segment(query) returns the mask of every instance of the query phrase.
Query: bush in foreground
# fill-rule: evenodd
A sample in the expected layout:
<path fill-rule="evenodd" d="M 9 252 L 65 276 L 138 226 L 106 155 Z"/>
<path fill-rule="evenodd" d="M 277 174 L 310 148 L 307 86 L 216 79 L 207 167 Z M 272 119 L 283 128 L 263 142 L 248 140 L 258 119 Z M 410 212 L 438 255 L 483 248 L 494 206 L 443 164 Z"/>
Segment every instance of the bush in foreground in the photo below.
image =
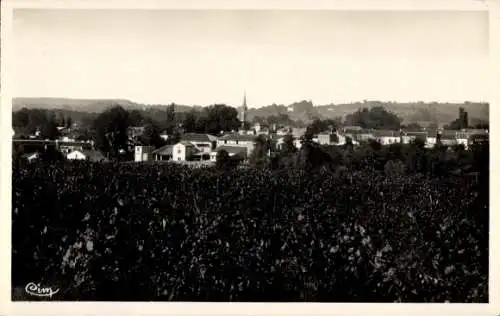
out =
<path fill-rule="evenodd" d="M 23 286 L 29 282 L 38 282 L 62 289 L 53 299 L 107 300 L 261 301 L 390 302 L 487 302 L 488 293 L 488 192 L 482 183 L 470 182 L 462 178 L 430 179 L 421 175 L 362 171 L 351 173 L 326 169 L 307 173 L 301 170 L 273 171 L 266 169 L 243 169 L 221 172 L 211 168 L 191 169 L 172 164 L 154 165 L 73 163 L 38 166 L 29 165 L 18 168 L 13 176 L 13 235 L 12 286 Z"/>

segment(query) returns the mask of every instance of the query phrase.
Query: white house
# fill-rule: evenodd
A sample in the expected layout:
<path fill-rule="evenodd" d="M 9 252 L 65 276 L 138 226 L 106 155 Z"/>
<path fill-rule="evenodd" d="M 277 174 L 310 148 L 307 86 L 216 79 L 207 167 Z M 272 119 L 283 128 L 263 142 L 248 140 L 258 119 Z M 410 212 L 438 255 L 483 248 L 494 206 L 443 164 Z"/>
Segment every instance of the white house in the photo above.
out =
<path fill-rule="evenodd" d="M 101 162 L 102 161 L 106 161 L 106 157 L 103 156 L 99 151 L 93 150 L 74 150 L 66 155 L 67 160 L 85 160 Z"/>
<path fill-rule="evenodd" d="M 354 141 L 358 142 L 361 141 L 367 141 L 371 139 L 375 138 L 372 131 L 360 129 L 353 127 L 348 128 L 344 128 L 342 132 L 343 136 L 351 138 L 354 144 Z"/>
<path fill-rule="evenodd" d="M 171 160 L 173 157 L 173 145 L 166 145 L 164 146 L 152 151 L 151 154 L 154 160 L 156 161 Z"/>
<path fill-rule="evenodd" d="M 420 139 L 426 143 L 427 141 L 427 132 L 403 132 L 401 138 L 401 142 L 404 144 L 408 144 L 412 142 L 418 138 L 419 139 Z"/>
<path fill-rule="evenodd" d="M 332 142 L 332 137 L 333 135 L 329 133 L 319 133 L 315 138 L 316 142 L 322 145 L 330 145 Z"/>
<path fill-rule="evenodd" d="M 191 159 L 194 154 L 198 152 L 198 151 L 195 145 L 189 142 L 185 141 L 181 141 L 173 146 L 172 157 L 174 161 L 186 161 Z"/>
<path fill-rule="evenodd" d="M 155 148 L 152 146 L 135 146 L 134 155 L 134 161 L 136 162 L 140 162 L 153 160 L 152 152 Z"/>
<path fill-rule="evenodd" d="M 399 131 L 379 130 L 375 130 L 373 133 L 375 139 L 383 145 L 388 145 L 398 143 L 400 143 L 401 138 L 400 133 Z"/>
<path fill-rule="evenodd" d="M 469 135 L 474 135 L 474 131 L 470 133 L 470 132 L 463 131 L 461 132 L 457 132 L 456 135 L 456 141 L 458 145 L 463 145 L 465 149 L 468 149 L 469 141 L 468 143 L 469 137 Z"/>
<path fill-rule="evenodd" d="M 276 140 L 276 148 L 279 150 L 281 150 L 284 143 L 284 137 L 281 137 Z M 302 145 L 302 144 L 301 140 L 297 138 L 294 138 L 293 141 L 294 146 L 298 149 L 300 149 Z"/>
<path fill-rule="evenodd" d="M 185 133 L 187 134 L 182 135 L 181 140 L 181 141 L 185 141 L 190 143 L 194 145 L 199 151 L 203 153 L 210 154 L 217 144 L 217 137 L 209 134 Z"/>
<path fill-rule="evenodd" d="M 294 139 L 294 144 L 297 149 L 300 149 L 302 146 L 302 141 L 299 139 Z"/>
<path fill-rule="evenodd" d="M 425 147 L 428 148 L 432 148 L 436 145 L 437 141 L 437 139 L 436 135 L 430 135 L 426 137 Z"/>
<path fill-rule="evenodd" d="M 468 149 L 468 138 L 464 138 L 460 137 L 462 138 L 457 138 L 456 141 L 458 145 L 463 145 L 465 149 Z"/>
<path fill-rule="evenodd" d="M 66 158 L 69 160 L 86 160 L 87 156 L 81 151 L 79 150 L 75 150 L 67 154 Z"/>
<path fill-rule="evenodd" d="M 77 150 L 81 151 L 84 150 L 88 150 L 92 149 L 94 145 L 94 141 L 74 141 L 56 140 L 56 146 L 62 154 L 67 154 L 73 151 Z"/>
<path fill-rule="evenodd" d="M 291 129 L 289 128 L 281 128 L 277 130 L 276 134 L 279 136 L 284 136 L 290 133 L 291 133 Z"/>
<path fill-rule="evenodd" d="M 250 154 L 254 148 L 256 136 L 252 135 L 229 134 L 227 134 L 223 136 L 218 138 L 217 143 L 217 147 L 222 146 L 230 146 L 243 147 L 247 149 L 247 155 L 251 155 Z"/>

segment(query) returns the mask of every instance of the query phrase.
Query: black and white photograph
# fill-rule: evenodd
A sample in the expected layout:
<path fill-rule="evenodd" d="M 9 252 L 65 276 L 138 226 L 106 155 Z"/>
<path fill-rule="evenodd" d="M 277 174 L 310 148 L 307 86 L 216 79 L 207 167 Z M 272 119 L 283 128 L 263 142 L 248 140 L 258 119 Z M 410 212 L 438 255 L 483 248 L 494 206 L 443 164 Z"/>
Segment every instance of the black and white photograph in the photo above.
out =
<path fill-rule="evenodd" d="M 155 302 L 297 302 L 320 303 L 490 303 L 490 249 L 490 26 L 488 9 L 480 5 L 468 10 L 387 10 L 249 9 L 13 8 L 12 13 L 11 58 L 11 190 L 11 222 L 10 277 L 12 301 Z"/>

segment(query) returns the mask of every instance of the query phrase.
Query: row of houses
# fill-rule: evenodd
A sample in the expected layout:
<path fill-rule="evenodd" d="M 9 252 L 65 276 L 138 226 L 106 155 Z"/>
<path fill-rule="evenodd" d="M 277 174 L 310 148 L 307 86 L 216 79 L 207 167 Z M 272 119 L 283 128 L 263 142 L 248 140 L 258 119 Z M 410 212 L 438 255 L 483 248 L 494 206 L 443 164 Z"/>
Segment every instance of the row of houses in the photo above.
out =
<path fill-rule="evenodd" d="M 151 146 L 143 146 L 136 143 L 131 146 L 134 151 L 134 161 L 138 162 L 147 161 L 174 161 L 179 162 L 196 161 L 215 162 L 219 152 L 223 150 L 233 157 L 243 160 L 247 159 L 255 147 L 255 141 L 256 135 L 241 132 L 217 136 L 206 134 L 187 133 L 182 135 L 181 139 L 178 143 L 161 147 L 156 149 Z M 467 148 L 475 142 L 488 141 L 488 130 L 437 131 L 411 131 L 369 130 L 352 127 L 321 133 L 314 136 L 313 141 L 323 145 L 345 145 L 348 141 L 355 145 L 373 139 L 384 145 L 399 143 L 407 144 L 417 139 L 422 140 L 426 147 L 432 147 L 439 142 L 448 146 L 460 144 Z M 94 149 L 93 141 L 78 141 L 67 139 L 51 140 L 14 139 L 13 143 L 29 144 L 33 143 L 49 145 L 54 145 L 68 160 L 81 160 L 104 161 L 107 159 L 100 152 Z M 266 136 L 273 140 L 277 150 L 282 147 L 286 135 L 291 135 L 294 145 L 298 148 L 302 147 L 301 138 L 306 132 L 306 128 L 284 128 Z M 32 154 L 26 159 L 37 159 L 36 155 Z"/>
<path fill-rule="evenodd" d="M 166 160 L 181 161 L 215 161 L 218 153 L 223 149 L 230 155 L 244 160 L 250 155 L 255 146 L 255 135 L 250 135 L 243 133 L 231 133 L 218 137 L 207 134 L 197 134 L 189 133 L 183 135 L 179 143 L 172 145 L 167 145 L 157 149 L 149 146 L 135 146 L 135 161 L 162 161 Z M 397 143 L 408 144 L 419 138 L 429 149 L 439 142 L 445 146 L 462 145 L 467 149 L 473 142 L 488 141 L 488 132 L 484 130 L 440 131 L 419 131 L 413 132 L 382 130 L 342 129 L 337 131 L 320 133 L 314 136 L 313 141 L 323 145 L 344 145 L 349 141 L 354 145 L 373 139 L 384 145 L 388 145 Z M 296 148 L 302 147 L 301 138 L 305 133 L 306 129 L 289 129 L 286 133 L 269 135 L 278 150 L 284 145 L 285 134 L 291 135 Z"/>
<path fill-rule="evenodd" d="M 150 161 L 162 161 L 166 160 L 183 161 L 215 161 L 218 153 L 223 150 L 227 152 L 230 156 L 244 160 L 250 155 L 254 148 L 255 144 L 255 136 L 251 135 L 231 133 L 218 137 L 208 134 L 202 134 L 188 133 L 181 136 L 181 141 L 173 145 L 168 145 L 155 149 L 151 146 L 136 146 L 134 158 L 135 162 Z"/>
<path fill-rule="evenodd" d="M 471 129 L 458 131 L 450 130 L 432 130 L 410 131 L 373 130 L 353 129 L 343 129 L 341 133 L 346 137 L 348 137 L 358 142 L 372 139 L 377 141 L 384 145 L 388 145 L 396 143 L 400 143 L 407 144 L 417 139 L 423 141 L 426 147 L 430 148 L 434 146 L 439 142 L 444 145 L 448 146 L 459 145 L 463 145 L 466 149 L 470 145 L 475 142 L 488 140 L 488 130 L 483 130 Z"/>

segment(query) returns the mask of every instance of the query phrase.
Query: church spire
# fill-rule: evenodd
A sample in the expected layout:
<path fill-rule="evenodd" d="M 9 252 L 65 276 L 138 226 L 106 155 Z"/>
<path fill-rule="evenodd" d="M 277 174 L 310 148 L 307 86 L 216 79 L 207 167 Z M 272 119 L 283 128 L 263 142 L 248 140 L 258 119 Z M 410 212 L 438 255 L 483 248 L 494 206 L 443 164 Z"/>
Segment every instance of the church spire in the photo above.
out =
<path fill-rule="evenodd" d="M 248 110 L 246 99 L 246 90 L 244 93 L 243 104 L 243 108 L 241 114 L 241 119 L 242 129 L 244 130 L 246 127 L 247 112 Z"/>

